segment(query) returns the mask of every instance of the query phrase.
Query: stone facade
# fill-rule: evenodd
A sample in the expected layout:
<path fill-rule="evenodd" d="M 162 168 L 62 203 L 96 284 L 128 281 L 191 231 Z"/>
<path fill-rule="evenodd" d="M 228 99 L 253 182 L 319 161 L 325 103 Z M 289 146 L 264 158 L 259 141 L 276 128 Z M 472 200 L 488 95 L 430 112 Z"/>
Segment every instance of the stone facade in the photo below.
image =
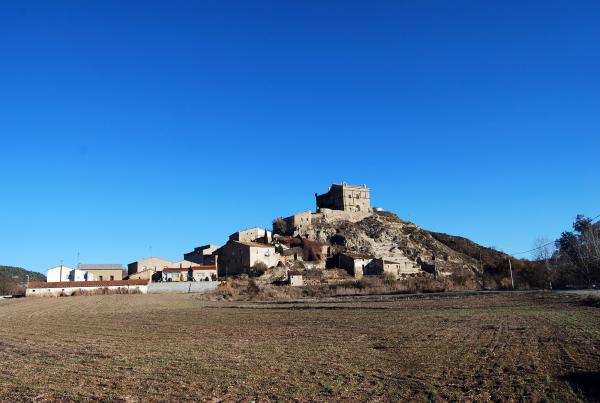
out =
<path fill-rule="evenodd" d="M 355 278 L 360 278 L 365 275 L 377 275 L 388 274 L 397 279 L 403 276 L 417 274 L 421 272 L 420 266 L 413 261 L 407 258 L 402 258 L 391 261 L 381 258 L 377 258 L 350 253 L 343 253 L 339 255 L 339 264 L 340 268 L 344 269 L 350 274 L 354 275 Z"/>
<path fill-rule="evenodd" d="M 123 269 L 122 265 L 118 264 L 80 264 L 78 267 L 79 270 L 85 271 L 93 275 L 94 281 L 118 281 L 123 280 Z"/>
<path fill-rule="evenodd" d="M 320 195 L 315 195 L 316 199 L 317 210 L 324 208 L 334 210 L 339 210 L 349 212 L 371 212 L 370 191 L 366 186 L 356 186 L 343 183 L 341 184 L 333 184 L 327 193 Z"/>
<path fill-rule="evenodd" d="M 128 264 L 128 274 L 131 275 L 135 273 L 147 270 L 159 271 L 166 267 L 169 267 L 173 262 L 157 257 L 150 257 Z"/>
<path fill-rule="evenodd" d="M 201 265 L 216 265 L 216 256 L 212 254 L 219 248 L 219 246 L 210 244 L 194 248 L 194 250 L 190 252 L 184 254 L 184 259 Z"/>
<path fill-rule="evenodd" d="M 348 273 L 352 275 L 356 278 L 361 278 L 365 275 L 369 274 L 373 274 L 374 267 L 373 261 L 376 259 L 373 257 L 350 253 L 343 253 L 339 255 L 339 264 L 340 268 L 345 269 Z"/>
<path fill-rule="evenodd" d="M 219 257 L 217 262 L 218 272 L 219 276 L 225 276 L 235 274 L 248 273 L 250 268 L 261 262 L 270 267 L 276 266 L 279 262 L 279 255 L 276 254 L 274 246 L 270 245 L 251 242 L 245 242 L 230 240 L 222 247 L 215 252 Z"/>
<path fill-rule="evenodd" d="M 272 242 L 272 232 L 262 228 L 258 227 L 254 227 L 245 230 L 236 232 L 230 235 L 229 238 L 230 241 L 249 242 L 261 242 L 267 244 Z"/>
<path fill-rule="evenodd" d="M 282 219 L 286 224 L 288 230 L 286 235 L 294 235 L 297 231 L 301 231 L 309 228 L 312 222 L 312 215 L 313 215 L 311 211 L 304 211 Z"/>

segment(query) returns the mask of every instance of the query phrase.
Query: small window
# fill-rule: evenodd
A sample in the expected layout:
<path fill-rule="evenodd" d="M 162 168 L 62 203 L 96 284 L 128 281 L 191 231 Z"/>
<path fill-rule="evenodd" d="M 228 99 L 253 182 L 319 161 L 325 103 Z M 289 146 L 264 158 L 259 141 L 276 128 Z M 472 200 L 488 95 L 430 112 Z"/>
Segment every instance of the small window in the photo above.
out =
<path fill-rule="evenodd" d="M 103 281 L 103 277 L 101 274 L 99 277 L 99 281 Z"/>
<path fill-rule="evenodd" d="M 114 281 L 114 277 L 112 274 L 110 277 L 111 282 L 112 281 Z"/>

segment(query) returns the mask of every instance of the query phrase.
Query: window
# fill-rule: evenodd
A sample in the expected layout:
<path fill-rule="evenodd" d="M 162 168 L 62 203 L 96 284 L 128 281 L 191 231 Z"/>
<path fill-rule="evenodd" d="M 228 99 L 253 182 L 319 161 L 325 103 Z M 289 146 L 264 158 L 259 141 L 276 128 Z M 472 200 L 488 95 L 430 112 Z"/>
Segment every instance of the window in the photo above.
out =
<path fill-rule="evenodd" d="M 112 281 L 114 281 L 114 277 L 112 274 L 110 277 L 111 282 Z"/>
<path fill-rule="evenodd" d="M 99 281 L 103 281 L 103 277 L 101 274 L 99 277 Z"/>

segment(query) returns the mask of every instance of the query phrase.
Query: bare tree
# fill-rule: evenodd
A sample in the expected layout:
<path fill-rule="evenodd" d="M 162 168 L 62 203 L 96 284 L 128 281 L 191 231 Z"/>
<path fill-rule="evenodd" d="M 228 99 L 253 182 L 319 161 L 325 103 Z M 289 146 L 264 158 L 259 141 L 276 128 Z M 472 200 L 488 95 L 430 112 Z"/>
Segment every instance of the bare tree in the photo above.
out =
<path fill-rule="evenodd" d="M 553 242 L 549 241 L 549 239 L 543 236 L 538 236 L 540 237 L 536 238 L 533 244 L 534 251 L 533 254 L 534 259 L 538 261 L 543 263 L 545 272 L 544 276 L 548 283 L 551 290 L 552 288 L 552 280 L 553 275 L 552 271 L 551 260 L 553 256 L 556 249 Z"/>
<path fill-rule="evenodd" d="M 536 238 L 533 244 L 533 248 L 535 249 L 533 256 L 535 260 L 544 262 L 546 269 L 550 270 L 550 263 L 556 249 L 553 242 L 543 236 L 539 236 L 541 237 Z"/>

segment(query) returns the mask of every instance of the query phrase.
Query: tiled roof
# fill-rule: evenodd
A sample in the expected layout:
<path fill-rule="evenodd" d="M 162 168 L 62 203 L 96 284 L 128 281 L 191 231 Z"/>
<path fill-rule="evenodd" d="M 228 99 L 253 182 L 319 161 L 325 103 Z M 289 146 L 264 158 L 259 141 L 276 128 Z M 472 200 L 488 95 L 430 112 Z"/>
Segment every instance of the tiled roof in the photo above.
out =
<path fill-rule="evenodd" d="M 123 268 L 121 264 L 80 264 L 78 268 L 78 269 L 86 271 L 89 270 L 123 270 Z"/>
<path fill-rule="evenodd" d="M 118 286 L 147 285 L 150 280 L 140 279 L 136 279 L 132 280 L 126 280 L 104 281 L 80 281 L 58 282 L 31 282 L 28 284 L 28 288 L 54 288 L 93 287 Z"/>

